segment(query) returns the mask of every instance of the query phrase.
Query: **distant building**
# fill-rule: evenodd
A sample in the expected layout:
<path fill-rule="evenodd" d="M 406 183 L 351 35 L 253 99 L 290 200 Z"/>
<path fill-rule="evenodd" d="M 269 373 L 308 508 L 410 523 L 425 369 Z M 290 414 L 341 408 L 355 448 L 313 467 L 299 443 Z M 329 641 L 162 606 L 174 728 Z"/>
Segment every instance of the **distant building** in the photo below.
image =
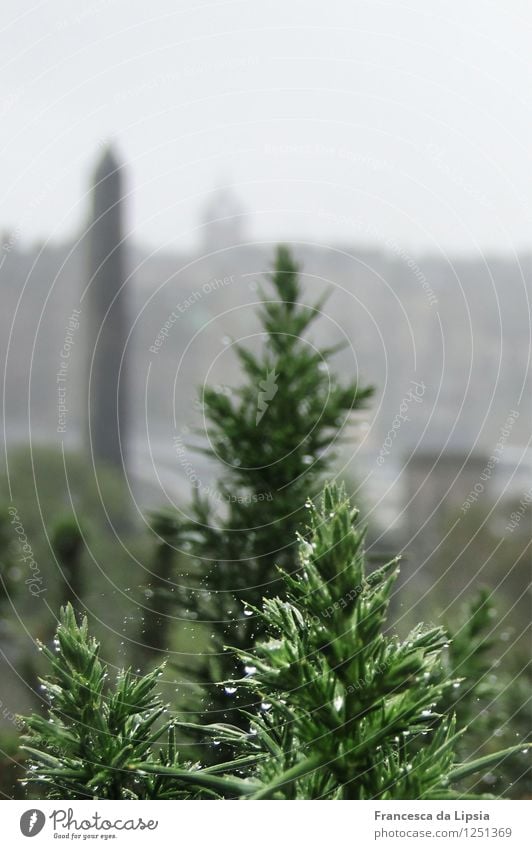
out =
<path fill-rule="evenodd" d="M 86 296 L 89 308 L 88 387 L 88 414 L 89 446 L 96 462 L 120 466 L 124 463 L 128 428 L 127 413 L 127 366 L 125 348 L 128 329 L 127 308 L 125 247 L 123 237 L 123 168 L 112 149 L 107 147 L 97 166 L 93 178 L 91 219 L 88 226 L 88 288 Z"/>
<path fill-rule="evenodd" d="M 230 188 L 224 187 L 215 190 L 205 206 L 201 216 L 202 232 L 202 249 L 204 253 L 208 253 L 241 244 L 244 239 L 245 212 L 234 192 Z"/>

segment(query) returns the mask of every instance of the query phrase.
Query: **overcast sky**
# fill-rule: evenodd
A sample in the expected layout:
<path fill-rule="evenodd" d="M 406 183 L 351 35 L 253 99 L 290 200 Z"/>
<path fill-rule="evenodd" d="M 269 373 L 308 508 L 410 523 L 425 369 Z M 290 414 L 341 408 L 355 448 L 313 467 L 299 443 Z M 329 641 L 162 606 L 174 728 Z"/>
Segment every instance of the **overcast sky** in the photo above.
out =
<path fill-rule="evenodd" d="M 462 251 L 532 249 L 532 5 L 529 0 L 391 0 L 232 0 L 209 3 L 198 0 L 46 0 L 3 0 L 0 45 L 1 194 L 0 229 L 10 228 L 21 242 L 74 235 L 86 217 L 88 178 L 100 146 L 112 138 L 128 166 L 129 225 L 138 240 L 154 247 L 188 247 L 199 241 L 198 218 L 215 185 L 232 184 L 243 201 L 248 235 L 256 239 L 303 238 L 318 242 L 395 240 L 411 250 Z"/>

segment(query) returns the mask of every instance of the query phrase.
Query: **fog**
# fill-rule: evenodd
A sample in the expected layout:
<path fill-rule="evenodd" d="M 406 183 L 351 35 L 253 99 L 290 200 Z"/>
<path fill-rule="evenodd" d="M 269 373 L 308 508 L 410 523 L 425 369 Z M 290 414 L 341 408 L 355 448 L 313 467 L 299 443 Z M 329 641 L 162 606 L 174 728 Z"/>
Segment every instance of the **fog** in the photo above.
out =
<path fill-rule="evenodd" d="M 464 253 L 527 251 L 532 243 L 532 175 L 529 163 L 532 135 L 530 115 L 532 11 L 528 2 L 467 2 L 316 2 L 175 2 L 164 0 L 152 5 L 136 0 L 61 0 L 37 3 L 4 0 L 1 36 L 2 207 L 0 223 L 22 243 L 70 238 L 84 223 L 88 178 L 97 148 L 112 138 L 130 167 L 128 227 L 134 239 L 152 248 L 191 248 L 202 242 L 197 220 L 214 186 L 232 185 L 241 201 L 246 236 L 252 240 L 303 238 L 313 242 L 379 243 L 393 237 L 409 250 Z"/>
<path fill-rule="evenodd" d="M 530 736 L 529 681 L 532 482 L 532 8 L 529 0 L 215 0 L 39 0 L 3 0 L 0 33 L 0 369 L 2 376 L 2 449 L 0 483 L 0 798 L 98 799 L 257 798 L 376 800 L 440 800 L 532 798 L 525 757 Z M 19 819 L 23 836 L 38 834 L 40 805 Z"/>

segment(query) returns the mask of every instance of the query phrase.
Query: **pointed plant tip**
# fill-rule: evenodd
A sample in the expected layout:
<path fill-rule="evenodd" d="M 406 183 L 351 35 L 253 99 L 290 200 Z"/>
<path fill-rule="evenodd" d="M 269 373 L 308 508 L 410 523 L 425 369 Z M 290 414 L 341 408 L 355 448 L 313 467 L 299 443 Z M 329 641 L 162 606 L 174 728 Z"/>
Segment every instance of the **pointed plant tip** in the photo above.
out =
<path fill-rule="evenodd" d="M 278 565 L 275 565 L 275 570 L 278 574 L 278 575 L 284 579 L 290 579 L 291 575 L 282 567 Z"/>
<path fill-rule="evenodd" d="M 66 604 L 60 607 L 59 615 L 59 619 L 61 623 L 67 621 L 70 617 L 74 615 L 74 611 L 70 602 L 67 602 Z"/>

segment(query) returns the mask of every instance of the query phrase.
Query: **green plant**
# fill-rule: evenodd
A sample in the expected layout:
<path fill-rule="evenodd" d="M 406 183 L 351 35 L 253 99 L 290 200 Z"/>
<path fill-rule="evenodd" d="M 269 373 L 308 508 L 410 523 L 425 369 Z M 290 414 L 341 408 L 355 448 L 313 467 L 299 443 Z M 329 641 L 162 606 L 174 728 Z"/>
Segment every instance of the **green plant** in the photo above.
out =
<path fill-rule="evenodd" d="M 0 561 L 4 563 L 4 591 L 17 606 L 18 616 L 6 616 L 4 638 L 9 640 L 10 650 L 18 656 L 17 666 L 22 678 L 30 646 L 18 624 L 20 619 L 31 633 L 45 644 L 51 640 L 59 607 L 70 600 L 78 610 L 80 603 L 75 596 L 94 613 L 93 628 L 103 642 L 106 654 L 122 652 L 126 623 L 131 623 L 138 608 L 134 593 L 142 577 L 141 563 L 146 563 L 149 556 L 145 538 L 131 521 L 126 522 L 123 515 L 124 504 L 130 494 L 116 470 L 104 468 L 95 476 L 93 468 L 80 453 L 66 453 L 51 448 L 25 445 L 10 451 L 8 469 L 0 468 L 0 490 L 9 509 L 0 529 Z M 35 585 L 29 580 L 36 576 Z"/>
<path fill-rule="evenodd" d="M 481 588 L 469 603 L 464 604 L 460 624 L 448 624 L 447 629 L 452 638 L 443 659 L 442 676 L 455 677 L 462 682 L 460 687 L 448 690 L 444 697 L 446 712 L 455 712 L 459 723 L 469 725 L 469 733 L 459 742 L 458 751 L 465 758 L 493 752 L 499 747 L 516 742 L 516 738 L 524 744 L 530 741 L 531 730 L 530 664 L 520 651 L 506 652 L 501 662 L 497 615 L 492 592 L 487 588 Z M 487 787 L 492 792 L 519 798 L 529 797 L 531 790 L 531 769 L 516 752 L 500 762 L 496 775 L 490 771 L 469 781 L 471 787 Z"/>
<path fill-rule="evenodd" d="M 453 716 L 440 711 L 446 695 L 460 683 L 441 673 L 441 653 L 448 640 L 443 629 L 416 627 L 404 641 L 383 633 L 391 593 L 398 569 L 396 559 L 367 576 L 364 567 L 364 529 L 351 526 L 354 517 L 344 493 L 331 487 L 325 490 L 321 510 L 309 505 L 311 527 L 307 540 L 300 538 L 300 567 L 295 575 L 283 575 L 289 599 L 267 599 L 260 614 L 271 638 L 258 644 L 253 652 L 239 652 L 249 674 L 235 686 L 244 687 L 253 700 L 260 698 L 263 708 L 251 721 L 257 735 L 253 738 L 246 737 L 245 747 L 269 752 L 269 757 L 259 762 L 253 777 L 261 783 L 254 798 L 314 798 L 383 799 L 464 798 L 454 784 L 504 758 L 503 753 L 494 753 L 480 760 L 458 765 L 455 761 L 457 744 L 467 727 L 456 727 Z"/>
<path fill-rule="evenodd" d="M 49 677 L 42 679 L 42 689 L 48 700 L 48 717 L 37 714 L 22 718 L 26 726 L 22 748 L 28 757 L 26 777 L 21 782 L 53 799 L 141 799 L 194 798 L 199 794 L 211 796 L 220 780 L 215 767 L 196 780 L 197 767 L 189 762 L 181 766 L 177 750 L 174 718 L 166 718 L 167 708 L 156 691 L 157 682 L 162 672 L 162 666 L 141 677 L 123 669 L 112 684 L 108 681 L 109 670 L 100 660 L 98 642 L 89 635 L 86 617 L 78 624 L 71 604 L 61 610 L 54 651 L 40 646 L 52 670 Z M 142 767 L 132 768 L 131 761 L 139 762 Z M 164 776 L 165 769 L 172 769 L 172 776 Z M 163 737 L 165 745 L 158 745 Z"/>
<path fill-rule="evenodd" d="M 326 297 L 311 306 L 305 305 L 298 267 L 287 247 L 279 246 L 271 279 L 273 295 L 260 290 L 262 305 L 259 314 L 264 345 L 257 355 L 241 345 L 234 346 L 244 375 L 244 383 L 230 394 L 206 386 L 201 399 L 210 445 L 202 451 L 223 464 L 224 476 L 216 485 L 226 511 L 215 516 L 208 499 L 197 494 L 192 506 L 192 522 L 183 526 L 184 536 L 188 536 L 194 558 L 183 582 L 181 617 L 208 623 L 209 645 L 202 658 L 187 670 L 189 675 L 211 683 L 211 707 L 225 713 L 229 708 L 214 685 L 222 679 L 239 673 L 234 655 L 223 654 L 223 645 L 228 642 L 240 648 L 248 647 L 261 632 L 262 620 L 245 614 L 265 596 L 273 596 L 279 587 L 277 565 L 289 571 L 297 567 L 296 531 L 304 525 L 306 497 L 320 491 L 325 473 L 331 469 L 340 432 L 352 412 L 363 407 L 373 390 L 352 379 L 344 387 L 336 380 L 330 364 L 331 357 L 344 346 L 318 349 L 303 337 L 319 317 Z"/>
<path fill-rule="evenodd" d="M 155 785 L 152 777 L 143 777 L 126 769 L 127 763 L 132 756 L 148 760 L 152 757 L 156 741 L 172 727 L 170 720 L 154 728 L 165 709 L 159 697 L 154 693 L 160 670 L 156 669 L 143 677 L 136 677 L 130 671 L 120 672 L 113 687 L 107 687 L 108 671 L 99 658 L 99 644 L 89 636 L 86 617 L 78 626 L 72 607 L 68 605 L 61 612 L 55 643 L 56 652 L 41 647 L 51 667 L 51 677 L 42 680 L 42 689 L 48 700 L 48 717 L 33 714 L 25 719 L 27 731 L 23 748 L 31 760 L 26 782 L 43 784 L 48 798 L 158 798 L 164 788 Z M 177 761 L 168 747 L 165 763 Z"/>
<path fill-rule="evenodd" d="M 31 757 L 30 780 L 46 783 L 48 795 L 82 794 L 108 798 L 194 798 L 200 797 L 298 799 L 430 799 L 485 798 L 459 790 L 462 780 L 494 766 L 523 745 L 464 763 L 456 762 L 456 747 L 468 727 L 456 727 L 454 717 L 441 711 L 447 692 L 459 682 L 442 674 L 441 653 L 448 639 L 441 628 L 415 628 L 405 641 L 385 633 L 387 610 L 398 567 L 396 560 L 367 575 L 364 566 L 364 529 L 353 525 L 354 516 L 343 490 L 327 487 L 320 508 L 308 503 L 310 522 L 308 537 L 299 539 L 299 565 L 295 574 L 281 573 L 287 598 L 268 598 L 257 611 L 267 635 L 252 651 L 238 651 L 246 675 L 239 681 L 226 681 L 226 699 L 232 699 L 238 687 L 248 695 L 248 707 L 240 707 L 243 729 L 222 722 L 194 728 L 214 745 L 222 743 L 234 753 L 230 762 L 211 766 L 178 762 L 174 743 L 156 746 L 173 722 L 172 718 L 153 731 L 164 709 L 154 694 L 157 672 L 139 679 L 121 672 L 116 687 L 104 695 L 105 672 L 85 623 L 79 627 L 70 608 L 63 612 L 58 635 L 58 653 L 46 652 L 55 676 L 48 686 L 51 722 L 35 715 L 29 718 L 26 748 Z M 178 723 L 187 732 L 191 723 Z"/>
<path fill-rule="evenodd" d="M 479 720 L 479 701 L 491 701 L 497 693 L 490 675 L 493 665 L 493 652 L 495 647 L 494 628 L 495 609 L 490 592 L 487 588 L 481 588 L 469 603 L 464 604 L 459 624 L 446 623 L 446 631 L 453 636 L 443 657 L 441 677 L 453 677 L 462 685 L 447 692 L 445 698 L 446 710 L 455 712 L 461 724 L 469 724 Z M 485 724 L 479 731 L 485 733 Z"/>
<path fill-rule="evenodd" d="M 169 636 L 174 600 L 172 593 L 175 588 L 173 582 L 175 553 L 179 540 L 179 524 L 175 515 L 161 510 L 151 515 L 151 529 L 156 538 L 154 555 L 149 573 L 150 579 L 144 589 L 142 625 L 138 640 L 140 653 L 147 658 L 160 656 L 161 652 L 168 649 Z"/>
<path fill-rule="evenodd" d="M 62 585 L 62 605 L 70 600 L 80 605 L 85 587 L 82 563 L 82 555 L 84 546 L 83 535 L 76 518 L 67 515 L 56 522 L 52 532 L 51 545 L 61 571 Z"/>

